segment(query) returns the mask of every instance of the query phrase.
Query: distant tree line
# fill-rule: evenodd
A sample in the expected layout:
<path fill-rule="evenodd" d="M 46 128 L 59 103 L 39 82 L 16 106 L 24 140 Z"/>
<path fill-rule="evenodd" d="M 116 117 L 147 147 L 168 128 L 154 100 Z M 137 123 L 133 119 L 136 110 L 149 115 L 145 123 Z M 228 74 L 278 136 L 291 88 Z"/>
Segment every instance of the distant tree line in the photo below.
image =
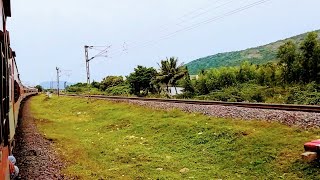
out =
<path fill-rule="evenodd" d="M 182 65 L 184 64 L 178 64 L 178 58 L 172 57 L 161 61 L 159 64 L 159 71 L 152 67 L 137 66 L 131 74 L 125 78 L 121 76 L 107 76 L 100 82 L 93 81 L 90 85 L 91 88 L 95 88 L 92 91 L 97 93 L 102 92 L 106 94 L 117 95 L 129 95 L 131 94 L 139 96 L 146 96 L 150 94 L 156 94 L 167 93 L 170 86 L 177 88 L 178 81 L 188 74 L 187 68 Z M 85 92 L 88 88 L 87 83 L 77 83 L 79 84 L 72 85 L 67 88 L 67 92 Z"/>
<path fill-rule="evenodd" d="M 273 102 L 294 103 L 303 104 L 320 104 L 320 54 L 320 44 L 317 33 L 309 33 L 299 46 L 290 41 L 279 47 L 277 55 L 279 59 L 278 63 L 272 62 L 262 65 L 258 65 L 252 64 L 247 61 L 243 62 L 239 67 L 224 67 L 203 71 L 198 75 L 198 79 L 191 81 L 187 80 L 183 83 L 185 90 L 185 94 L 181 97 L 188 98 L 200 98 L 216 100 L 231 101 L 243 101 L 264 102 L 271 98 L 278 98 L 275 96 L 282 96 L 280 100 L 270 101 Z M 277 92 L 269 93 L 276 89 Z M 251 98 L 247 96 L 251 94 Z"/>
<path fill-rule="evenodd" d="M 125 78 L 121 76 L 107 76 L 100 82 L 93 81 L 90 85 L 94 93 L 102 93 L 112 95 L 122 95 L 127 96 L 131 95 L 142 96 L 153 96 L 168 97 L 169 87 L 183 87 L 183 94 L 177 95 L 176 98 L 187 98 L 206 99 L 224 101 L 235 101 L 266 102 L 308 104 L 320 104 L 320 44 L 317 33 L 309 33 L 299 46 L 291 41 L 289 41 L 279 47 L 277 55 L 279 62 L 270 62 L 263 65 L 257 65 L 244 61 L 240 66 L 234 67 L 222 67 L 214 69 L 203 70 L 195 77 L 191 79 L 187 67 L 178 63 L 178 59 L 174 57 L 168 58 L 160 61 L 158 70 L 152 67 L 137 66 L 131 74 Z M 79 83 L 68 87 L 68 92 L 85 92 L 87 85 Z"/>

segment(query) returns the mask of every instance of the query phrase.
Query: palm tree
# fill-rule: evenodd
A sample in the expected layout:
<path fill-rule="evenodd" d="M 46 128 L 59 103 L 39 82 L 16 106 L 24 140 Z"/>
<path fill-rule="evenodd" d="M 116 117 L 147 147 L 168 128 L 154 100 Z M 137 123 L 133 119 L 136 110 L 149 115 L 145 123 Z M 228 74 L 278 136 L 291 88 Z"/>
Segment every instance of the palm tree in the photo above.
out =
<path fill-rule="evenodd" d="M 176 85 L 177 81 L 183 78 L 187 72 L 183 64 L 178 65 L 178 59 L 174 57 L 170 57 L 172 58 L 166 58 L 166 60 L 162 60 L 161 62 L 161 66 L 159 63 L 160 71 L 159 76 L 157 76 L 158 81 L 166 85 L 167 93 L 169 90 L 169 84 L 175 87 L 176 93 L 177 93 Z"/>

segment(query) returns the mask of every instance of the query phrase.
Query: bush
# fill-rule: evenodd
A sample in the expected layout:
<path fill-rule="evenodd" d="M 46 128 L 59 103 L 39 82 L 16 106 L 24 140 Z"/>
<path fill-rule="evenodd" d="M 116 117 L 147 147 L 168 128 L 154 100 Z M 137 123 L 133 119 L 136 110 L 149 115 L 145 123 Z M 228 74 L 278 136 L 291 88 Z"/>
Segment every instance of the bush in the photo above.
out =
<path fill-rule="evenodd" d="M 194 97 L 196 95 L 194 93 L 190 92 L 184 92 L 183 94 L 179 94 L 175 96 L 175 98 L 180 99 L 190 99 Z"/>
<path fill-rule="evenodd" d="M 119 96 L 129 96 L 130 94 L 130 86 L 128 85 L 117 85 L 119 86 L 114 86 L 106 89 L 105 93 L 108 95 Z"/>
<path fill-rule="evenodd" d="M 317 92 L 317 90 L 314 85 L 314 84 L 311 83 L 304 87 L 302 87 L 298 86 L 290 88 L 289 92 L 287 96 L 286 103 L 289 104 L 301 104 L 316 105 L 320 105 L 320 92 Z"/>
<path fill-rule="evenodd" d="M 75 86 L 71 86 L 67 88 L 67 92 L 74 93 L 81 93 L 85 92 L 88 88 Z"/>
<path fill-rule="evenodd" d="M 252 102 L 264 102 L 266 98 L 265 97 L 264 92 L 265 88 L 266 87 L 253 84 L 243 84 L 240 90 L 240 94 L 241 98 L 245 101 Z"/>
<path fill-rule="evenodd" d="M 264 92 L 266 88 L 266 87 L 253 84 L 241 84 L 243 85 L 234 86 L 222 89 L 222 90 L 212 92 L 207 95 L 198 96 L 197 99 L 210 100 L 220 101 L 233 102 L 263 102 L 265 101 L 267 97 L 266 97 Z"/>

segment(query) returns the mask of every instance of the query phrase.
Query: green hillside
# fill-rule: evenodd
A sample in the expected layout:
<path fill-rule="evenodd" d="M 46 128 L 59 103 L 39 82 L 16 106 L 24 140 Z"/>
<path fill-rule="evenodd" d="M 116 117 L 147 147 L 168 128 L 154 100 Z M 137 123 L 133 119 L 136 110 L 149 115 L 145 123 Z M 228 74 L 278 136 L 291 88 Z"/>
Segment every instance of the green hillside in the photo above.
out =
<path fill-rule="evenodd" d="M 188 67 L 190 74 L 197 74 L 201 70 L 202 70 L 224 66 L 239 66 L 245 59 L 255 64 L 264 64 L 264 63 L 278 60 L 276 59 L 277 49 L 287 41 L 290 40 L 294 41 L 296 43 L 300 43 L 308 33 L 306 33 L 299 35 L 289 38 L 282 40 L 277 41 L 266 45 L 253 48 L 246 49 L 246 50 L 221 53 L 214 55 L 209 56 L 192 61 L 185 65 Z M 317 32 L 320 36 L 320 29 L 314 32 Z"/>

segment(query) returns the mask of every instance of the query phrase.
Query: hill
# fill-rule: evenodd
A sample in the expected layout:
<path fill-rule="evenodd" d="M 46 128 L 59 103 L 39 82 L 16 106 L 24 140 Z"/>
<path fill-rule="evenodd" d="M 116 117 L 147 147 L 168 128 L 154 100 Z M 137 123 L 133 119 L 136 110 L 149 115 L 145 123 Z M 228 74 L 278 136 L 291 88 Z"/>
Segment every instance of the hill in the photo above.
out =
<path fill-rule="evenodd" d="M 277 49 L 288 40 L 291 40 L 296 43 L 300 43 L 308 33 L 304 33 L 293 37 L 278 41 L 265 45 L 240 51 L 235 51 L 231 52 L 221 53 L 205 57 L 192 61 L 186 65 L 188 68 L 191 75 L 198 74 L 198 72 L 202 70 L 224 66 L 239 66 L 242 62 L 246 60 L 255 64 L 263 64 L 272 61 L 277 61 L 276 55 L 277 53 Z M 320 36 L 320 30 L 316 30 L 316 31 Z"/>

